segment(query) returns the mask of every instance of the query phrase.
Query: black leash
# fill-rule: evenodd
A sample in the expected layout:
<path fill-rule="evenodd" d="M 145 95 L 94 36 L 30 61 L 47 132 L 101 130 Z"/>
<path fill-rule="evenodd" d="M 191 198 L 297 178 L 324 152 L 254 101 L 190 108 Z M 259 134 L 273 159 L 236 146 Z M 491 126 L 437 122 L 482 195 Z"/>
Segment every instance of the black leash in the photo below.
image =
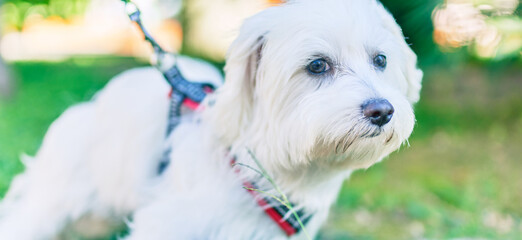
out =
<path fill-rule="evenodd" d="M 208 93 L 214 91 L 216 87 L 209 83 L 200 83 L 188 81 L 182 74 L 177 65 L 177 56 L 164 50 L 154 39 L 146 29 L 143 24 L 141 18 L 141 12 L 137 6 L 131 0 L 122 0 L 125 4 L 125 10 L 131 21 L 135 22 L 144 36 L 145 40 L 150 43 L 154 50 L 155 58 L 156 56 L 155 66 L 163 75 L 171 87 L 172 89 L 170 97 L 169 119 L 166 134 L 167 139 L 181 121 L 181 108 L 185 102 L 190 101 L 195 104 L 196 108 L 201 103 Z M 165 149 L 157 172 L 160 174 L 167 168 L 169 161 L 169 157 L 171 150 L 170 146 Z"/>

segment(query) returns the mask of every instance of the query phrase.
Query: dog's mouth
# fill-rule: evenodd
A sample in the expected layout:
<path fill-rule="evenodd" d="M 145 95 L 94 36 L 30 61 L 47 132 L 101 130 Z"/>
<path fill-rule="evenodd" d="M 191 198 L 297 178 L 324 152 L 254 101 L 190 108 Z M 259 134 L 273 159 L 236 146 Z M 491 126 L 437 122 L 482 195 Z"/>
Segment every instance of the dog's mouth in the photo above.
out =
<path fill-rule="evenodd" d="M 380 127 L 373 129 L 369 129 L 364 132 L 359 136 L 362 138 L 373 138 L 378 136 L 382 134 L 384 130 Z"/>
<path fill-rule="evenodd" d="M 360 135 L 360 138 L 373 138 L 386 134 L 386 132 L 382 127 L 378 127 L 374 129 L 370 129 L 364 132 Z M 384 144 L 387 144 L 394 138 L 395 134 L 395 130 L 392 129 L 390 133 L 387 136 L 384 142 Z"/>
<path fill-rule="evenodd" d="M 335 143 L 335 153 L 346 153 L 354 144 L 356 142 L 363 139 L 375 139 L 378 137 L 386 135 L 383 144 L 388 144 L 396 137 L 395 130 L 391 129 L 392 131 L 386 130 L 382 127 L 371 127 L 358 132 L 361 132 L 357 134 L 354 128 L 353 128 L 347 133 L 345 137 Z"/>

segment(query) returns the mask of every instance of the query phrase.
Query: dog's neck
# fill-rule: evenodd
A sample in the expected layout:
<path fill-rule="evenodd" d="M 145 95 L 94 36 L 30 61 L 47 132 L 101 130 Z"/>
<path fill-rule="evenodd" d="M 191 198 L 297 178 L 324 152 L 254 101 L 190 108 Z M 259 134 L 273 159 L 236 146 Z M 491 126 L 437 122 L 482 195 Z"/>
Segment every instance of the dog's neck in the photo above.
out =
<path fill-rule="evenodd" d="M 255 157 L 260 164 L 274 180 L 277 185 L 289 198 L 291 202 L 311 211 L 319 211 L 327 209 L 334 203 L 344 180 L 348 178 L 352 171 L 346 170 L 341 171 L 339 170 L 327 169 L 314 163 L 304 164 L 294 168 L 285 168 L 273 164 L 273 159 L 267 160 L 265 155 L 261 151 L 254 147 L 250 149 L 256 156 L 251 156 L 244 147 L 237 147 L 236 149 L 232 148 L 236 161 L 253 168 L 258 169 L 257 165 L 253 159 Z M 261 185 L 264 190 L 273 188 L 256 172 L 246 167 L 241 168 L 243 177 L 252 181 L 258 181 L 265 182 Z"/>
<path fill-rule="evenodd" d="M 342 184 L 350 175 L 351 171 L 334 171 L 322 169 L 314 164 L 310 164 L 305 168 L 293 171 L 284 170 L 273 173 L 275 179 L 281 186 L 291 197 L 296 203 L 301 204 L 307 208 L 313 210 L 318 210 L 330 207 L 336 200 Z"/>

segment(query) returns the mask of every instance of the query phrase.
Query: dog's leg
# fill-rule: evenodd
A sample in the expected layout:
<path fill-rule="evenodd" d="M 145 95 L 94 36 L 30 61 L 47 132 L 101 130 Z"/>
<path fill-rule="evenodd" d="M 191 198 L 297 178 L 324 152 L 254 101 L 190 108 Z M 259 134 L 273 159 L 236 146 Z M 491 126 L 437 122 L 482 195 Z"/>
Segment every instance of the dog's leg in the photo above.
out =
<path fill-rule="evenodd" d="M 92 103 L 87 103 L 69 109 L 56 121 L 51 126 L 35 159 L 26 162 L 27 168 L 24 173 L 16 177 L 0 208 L 0 239 L 15 239 L 19 240 L 28 239 L 49 239 L 62 229 L 68 221 L 75 219 L 82 215 L 95 204 L 93 200 L 94 188 L 87 169 L 82 164 L 88 154 L 91 138 L 94 108 Z"/>

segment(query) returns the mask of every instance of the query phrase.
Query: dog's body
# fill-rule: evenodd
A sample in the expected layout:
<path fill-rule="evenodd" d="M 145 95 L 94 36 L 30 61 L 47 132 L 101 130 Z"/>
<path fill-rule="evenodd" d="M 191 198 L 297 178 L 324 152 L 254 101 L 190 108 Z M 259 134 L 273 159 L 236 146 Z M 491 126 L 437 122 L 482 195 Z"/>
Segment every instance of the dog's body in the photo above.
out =
<path fill-rule="evenodd" d="M 270 191 L 271 186 L 254 171 L 240 165 L 231 166 L 231 157 L 239 164 L 257 166 L 245 149 L 250 149 L 282 190 L 296 206 L 312 216 L 306 224 L 306 229 L 313 237 L 324 222 L 343 182 L 353 170 L 369 167 L 399 147 L 411 134 L 414 123 L 412 104 L 418 100 L 422 74 L 416 67 L 416 57 L 404 41 L 399 27 L 379 3 L 373 1 L 303 0 L 266 10 L 245 22 L 238 38 L 231 47 L 227 60 L 225 85 L 207 99 L 199 112 L 187 115 L 165 143 L 169 103 L 167 96 L 170 88 L 160 73 L 153 69 L 131 70 L 117 77 L 91 102 L 78 105 L 68 110 L 51 126 L 35 159 L 27 162 L 27 171 L 16 178 L 2 204 L 0 212 L 0 239 L 50 239 L 71 223 L 87 219 L 119 220 L 132 215 L 130 239 L 287 239 L 286 235 L 241 185 L 244 180 L 255 181 L 260 189 Z M 211 66 L 186 58 L 181 58 L 178 63 L 188 79 L 220 82 L 220 76 Z M 166 143 L 172 147 L 169 166 L 164 173 L 158 175 L 158 166 Z M 384 107 L 392 108 L 375 115 L 374 109 Z M 291 238 L 304 239 L 302 230 Z"/>

